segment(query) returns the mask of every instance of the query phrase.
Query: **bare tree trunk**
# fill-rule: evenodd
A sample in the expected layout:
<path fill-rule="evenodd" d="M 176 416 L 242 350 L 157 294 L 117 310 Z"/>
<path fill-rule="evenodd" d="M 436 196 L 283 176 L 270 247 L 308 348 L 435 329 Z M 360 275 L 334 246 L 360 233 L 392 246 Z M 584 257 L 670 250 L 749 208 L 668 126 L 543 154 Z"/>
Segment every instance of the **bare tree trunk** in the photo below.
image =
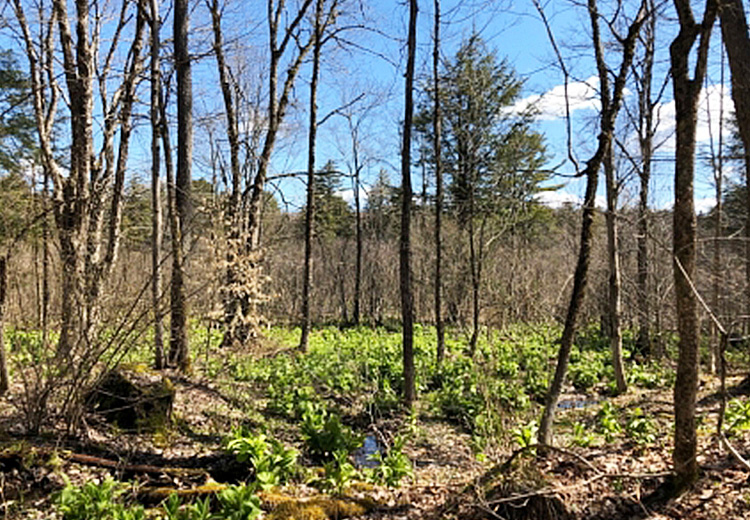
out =
<path fill-rule="evenodd" d="M 622 354 L 621 309 L 621 278 L 618 240 L 617 209 L 618 190 L 615 175 L 614 159 L 611 145 L 604 160 L 604 168 L 606 184 L 607 206 L 606 220 L 608 261 L 609 267 L 609 287 L 608 310 L 610 327 L 609 336 L 617 392 L 621 394 L 627 392 L 627 385 L 623 363 Z"/>
<path fill-rule="evenodd" d="M 362 218 L 360 195 L 360 181 L 361 166 L 359 157 L 358 142 L 358 138 L 352 128 L 352 147 L 354 166 L 354 177 L 353 181 L 355 209 L 355 232 L 356 248 L 355 271 L 354 303 L 353 314 L 353 322 L 355 326 L 359 326 L 361 322 L 362 276 L 363 261 L 363 241 Z"/>
<path fill-rule="evenodd" d="M 650 308 L 651 294 L 649 286 L 649 189 L 651 174 L 654 128 L 653 124 L 655 104 L 651 101 L 657 17 L 653 0 L 649 0 L 650 17 L 644 28 L 644 60 L 638 95 L 639 117 L 638 126 L 641 166 L 639 171 L 640 185 L 638 210 L 637 261 L 638 331 L 635 349 L 642 355 L 648 357 L 652 355 L 651 340 L 651 315 Z"/>
<path fill-rule="evenodd" d="M 316 0 L 314 30 L 313 59 L 313 67 L 310 88 L 310 104 L 308 146 L 307 185 L 307 196 L 305 220 L 305 247 L 303 271 L 302 322 L 299 350 L 303 352 L 307 351 L 308 341 L 311 325 L 311 312 L 310 305 L 312 285 L 312 270 L 313 266 L 312 251 L 314 228 L 315 206 L 315 153 L 318 122 L 317 121 L 317 92 L 320 69 L 320 57 L 322 41 L 322 15 L 324 0 Z"/>
<path fill-rule="evenodd" d="M 713 252 L 712 265 L 712 305 L 713 311 L 717 316 L 721 316 L 720 301 L 722 269 L 721 238 L 723 234 L 723 152 L 724 97 L 722 92 L 719 103 L 719 119 L 718 154 L 713 151 L 713 135 L 710 142 L 712 153 L 711 159 L 713 170 L 716 202 L 714 220 Z M 713 374 L 718 373 L 720 360 L 720 331 L 716 324 L 712 322 L 711 327 L 711 344 L 709 350 L 709 372 Z M 721 59 L 720 84 L 723 89 L 724 81 L 724 52 L 722 48 Z"/>
<path fill-rule="evenodd" d="M 178 253 L 173 258 L 171 289 L 170 363 L 176 366 L 183 371 L 188 371 L 190 366 L 187 324 L 188 315 L 185 279 L 186 250 L 189 239 L 190 222 L 192 217 L 191 180 L 193 138 L 192 121 L 192 87 L 191 66 L 188 45 L 189 17 L 189 6 L 187 0 L 175 0 L 174 13 L 174 33 L 175 63 L 177 82 L 177 129 L 178 133 L 177 164 L 174 198 L 180 236 L 172 237 L 178 246 L 172 249 Z"/>
<path fill-rule="evenodd" d="M 9 388 L 10 382 L 6 356 L 6 349 L 4 340 L 5 322 L 5 311 L 7 296 L 7 257 L 3 256 L 0 259 L 0 396 L 4 395 Z"/>
<path fill-rule="evenodd" d="M 732 96 L 735 106 L 737 122 L 744 151 L 745 173 L 746 187 L 750 185 L 750 38 L 746 16 L 742 0 L 719 0 L 719 15 L 721 19 L 721 28 L 728 59 L 731 74 Z M 746 208 L 747 212 L 745 228 L 745 314 L 750 316 L 750 188 L 746 188 Z"/>
<path fill-rule="evenodd" d="M 475 354 L 478 341 L 479 330 L 480 326 L 479 322 L 480 308 L 480 261 L 477 251 L 473 205 L 472 203 L 471 216 L 469 222 L 469 230 L 470 268 L 472 292 L 472 331 L 469 343 L 469 354 L 472 358 Z M 473 198 L 473 192 L 474 188 L 472 188 L 472 200 Z"/>
<path fill-rule="evenodd" d="M 434 138 L 433 145 L 435 160 L 436 193 L 435 206 L 435 270 L 434 293 L 434 307 L 437 341 L 437 361 L 439 367 L 445 357 L 445 334 L 442 313 L 442 236 L 443 188 L 442 155 L 441 147 L 442 135 L 442 118 L 440 96 L 439 59 L 440 47 L 440 24 L 441 20 L 440 5 L 440 0 L 434 0 L 434 30 L 433 53 L 433 83 L 434 95 L 433 128 Z"/>
<path fill-rule="evenodd" d="M 152 272 L 151 291 L 153 312 L 154 342 L 154 365 L 156 369 L 164 369 L 166 364 L 163 336 L 163 312 L 161 306 L 162 274 L 161 263 L 161 252 L 163 240 L 160 177 L 160 165 L 161 111 L 159 106 L 161 87 L 160 60 L 160 21 L 158 0 L 149 0 L 150 14 L 150 42 L 151 66 L 150 115 L 152 135 L 151 140 L 152 175 L 151 184 L 152 206 L 152 224 L 151 247 Z"/>
<path fill-rule="evenodd" d="M 50 291 L 49 283 L 50 271 L 50 253 L 49 244 L 50 238 L 49 219 L 47 213 L 49 205 L 49 174 L 47 168 L 43 166 L 43 176 L 44 174 L 43 186 L 42 205 L 44 216 L 41 224 L 42 228 L 42 271 L 41 304 L 41 321 L 42 345 L 46 348 L 49 344 L 49 325 Z"/>
<path fill-rule="evenodd" d="M 410 236 L 412 201 L 411 166 L 411 141 L 413 114 L 413 92 L 416 46 L 416 26 L 418 10 L 417 0 L 409 0 L 410 9 L 407 45 L 407 66 L 405 76 L 405 92 L 404 119 L 401 163 L 402 185 L 401 195 L 402 199 L 400 246 L 400 291 L 401 301 L 404 381 L 404 403 L 407 408 L 411 409 L 416 398 L 414 357 L 413 346 L 413 324 L 414 320 L 413 295 L 411 273 L 411 234 Z"/>
<path fill-rule="evenodd" d="M 578 316 L 583 300 L 587 283 L 593 237 L 592 229 L 595 213 L 595 200 L 598 182 L 598 173 L 606 156 L 611 148 L 616 118 L 620 108 L 627 76 L 631 66 L 638 34 L 647 16 L 646 0 L 642 1 L 637 15 L 629 27 L 627 35 L 623 42 L 622 61 L 611 92 L 610 85 L 599 28 L 599 17 L 596 0 L 588 0 L 588 7 L 592 28 L 592 35 L 600 84 L 601 111 L 597 150 L 587 163 L 582 174 L 586 176 L 587 180 L 582 212 L 582 222 L 579 252 L 574 278 L 573 288 L 560 344 L 554 376 L 548 391 L 538 433 L 539 443 L 544 446 L 552 446 L 552 426 L 557 405 L 564 381 L 575 334 Z"/>
<path fill-rule="evenodd" d="M 65 358 L 76 346 L 86 347 L 88 342 L 89 309 L 85 291 L 85 276 L 84 269 L 89 217 L 90 183 L 93 152 L 93 84 L 94 64 L 89 33 L 89 5 L 83 0 L 76 0 L 76 27 L 75 50 L 68 19 L 67 6 L 65 0 L 55 0 L 54 4 L 64 53 L 64 71 L 70 99 L 70 119 L 72 143 L 70 153 L 70 173 L 68 178 L 57 183 L 56 188 L 62 191 L 62 201 L 56 214 L 61 244 L 62 277 L 61 328 L 58 352 Z"/>
<path fill-rule="evenodd" d="M 698 100 L 705 72 L 711 31 L 716 15 L 717 6 L 715 0 L 707 0 L 703 20 L 700 24 L 696 23 L 689 0 L 675 0 L 674 4 L 680 21 L 680 32 L 670 46 L 671 65 L 676 113 L 675 200 L 673 219 L 673 260 L 674 268 L 677 326 L 679 337 L 679 354 L 674 392 L 675 430 L 673 457 L 675 476 L 675 489 L 680 492 L 694 482 L 698 477 L 696 424 L 695 420 L 699 359 L 699 339 L 697 301 L 692 285 L 696 270 L 696 218 L 694 210 L 694 172 L 695 138 Z M 691 51 L 700 37 L 693 79 L 689 75 Z"/>

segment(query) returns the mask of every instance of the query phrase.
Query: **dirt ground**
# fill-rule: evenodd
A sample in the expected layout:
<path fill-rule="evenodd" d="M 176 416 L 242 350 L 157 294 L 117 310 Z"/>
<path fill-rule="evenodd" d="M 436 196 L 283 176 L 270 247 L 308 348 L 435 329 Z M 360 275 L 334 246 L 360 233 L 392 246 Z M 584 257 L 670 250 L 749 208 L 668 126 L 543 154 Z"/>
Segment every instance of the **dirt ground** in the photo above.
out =
<path fill-rule="evenodd" d="M 521 518 L 630 519 L 643 518 L 685 520 L 714 519 L 730 520 L 750 518 L 750 472 L 715 438 L 716 386 L 704 380 L 699 406 L 700 478 L 691 490 L 679 497 L 666 499 L 663 490 L 671 464 L 671 394 L 662 390 L 638 390 L 613 400 L 621 407 L 638 407 L 660 427 L 654 442 L 642 445 L 625 438 L 588 447 L 575 447 L 563 436 L 557 436 L 560 447 L 539 459 L 532 449 L 513 452 L 513 446 L 502 447 L 481 463 L 472 449 L 471 437 L 458 426 L 422 416 L 405 450 L 413 462 L 414 474 L 397 489 L 367 487 L 363 492 L 378 505 L 361 518 L 403 520 L 426 518 Z M 22 435 L 17 408 L 0 399 L 0 514 L 2 518 L 55 519 L 49 497 L 67 481 L 76 484 L 111 475 L 121 479 L 135 479 L 137 486 L 165 486 L 188 490 L 212 481 L 239 481 L 249 476 L 248 470 L 221 451 L 221 439 L 239 422 L 251 427 L 262 419 L 247 410 L 259 409 L 254 390 L 237 383 L 222 387 L 211 381 L 172 375 L 177 390 L 171 428 L 155 434 L 122 433 L 94 417 L 87 417 L 86 429 L 74 438 L 61 435 L 30 437 Z M 564 424 L 575 422 L 591 425 L 597 405 L 559 410 L 558 421 Z M 265 418 L 264 423 L 278 439 L 294 444 L 293 425 L 283 420 Z M 750 459 L 750 434 L 746 432 L 729 439 L 739 455 Z M 399 420 L 391 419 L 370 425 L 370 433 L 387 436 Z M 294 496 L 314 493 L 303 485 L 284 491 Z M 173 472 L 159 472 L 159 468 L 173 468 Z"/>

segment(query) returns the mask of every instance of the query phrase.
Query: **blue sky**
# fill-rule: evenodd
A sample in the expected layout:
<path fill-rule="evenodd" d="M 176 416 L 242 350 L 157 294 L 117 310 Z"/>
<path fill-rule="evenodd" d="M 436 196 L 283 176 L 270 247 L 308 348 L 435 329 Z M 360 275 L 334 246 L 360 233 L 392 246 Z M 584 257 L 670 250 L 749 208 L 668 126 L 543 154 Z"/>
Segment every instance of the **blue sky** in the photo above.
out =
<path fill-rule="evenodd" d="M 399 178 L 399 127 L 402 114 L 404 54 L 403 48 L 406 32 L 407 4 L 403 1 L 374 0 L 365 5 L 366 25 L 377 30 L 351 30 L 342 35 L 357 45 L 342 45 L 325 50 L 319 105 L 321 117 L 364 93 L 364 98 L 351 107 L 361 120 L 361 155 L 365 163 L 364 182 L 370 185 L 384 168 L 394 184 Z M 521 105 L 532 103 L 540 110 L 538 128 L 546 137 L 550 167 L 557 166 L 562 174 L 573 173 L 573 166 L 565 162 L 567 137 L 563 118 L 562 75 L 541 19 L 530 0 L 442 0 L 443 22 L 442 26 L 443 58 L 450 59 L 464 37 L 477 30 L 492 49 L 511 64 L 525 81 Z M 589 25 L 587 10 L 566 0 L 546 0 L 543 6 L 571 74 L 572 142 L 575 155 L 584 162 L 596 141 L 597 81 L 588 37 Z M 195 61 L 196 176 L 209 177 L 207 128 L 212 125 L 216 133 L 221 134 L 221 100 L 213 59 L 205 53 L 211 38 L 204 3 L 195 1 L 191 37 L 195 54 L 204 56 Z M 264 85 L 265 42 L 266 36 L 263 1 L 227 0 L 224 38 L 234 46 L 233 65 L 243 68 L 249 86 Z M 307 96 L 310 66 L 304 66 L 294 92 L 295 100 L 283 127 L 273 160 L 272 174 L 306 169 Z M 714 33 L 708 85 L 703 97 L 698 137 L 703 155 L 712 135 L 718 136 L 719 109 L 722 98 L 725 117 L 733 107 L 727 91 L 718 86 L 720 75 L 719 28 Z M 673 105 L 668 85 L 659 106 L 661 147 L 652 189 L 652 205 L 667 208 L 671 203 Z M 331 118 L 319 129 L 318 168 L 330 159 L 342 170 L 349 170 L 352 160 L 350 136 L 346 120 L 338 116 Z M 431 65 L 432 1 L 421 0 L 418 33 L 418 76 L 421 81 L 427 80 Z M 150 131 L 142 118 L 132 140 L 132 171 L 144 178 L 148 171 Z M 706 210 L 713 202 L 711 175 L 702 160 L 696 173 L 696 197 L 699 210 Z M 668 67 L 667 47 L 674 33 L 674 21 L 666 22 L 659 28 L 657 83 L 661 83 Z M 547 202 L 578 201 L 583 191 L 582 182 L 562 177 L 553 180 L 564 185 L 558 193 L 545 195 Z M 301 181 L 289 181 L 280 186 L 293 211 L 301 202 L 304 187 Z M 626 204 L 638 195 L 634 188 L 626 186 L 622 199 Z M 413 169 L 414 185 L 421 186 L 420 171 Z M 4 32 L 3 46 L 13 46 L 13 40 Z M 619 55 L 611 54 L 612 67 L 619 65 Z M 165 38 L 171 30 L 171 20 L 165 21 Z M 147 85 L 141 85 L 141 98 L 147 99 Z M 713 132 L 709 132 L 708 118 L 713 124 Z M 345 184 L 344 195 L 350 195 Z M 605 9 L 610 3 L 601 2 Z"/>
<path fill-rule="evenodd" d="M 522 104 L 533 103 L 539 110 L 538 130 L 545 134 L 550 158 L 549 164 L 565 175 L 573 173 L 573 165 L 565 161 L 567 154 L 567 136 L 564 115 L 563 77 L 542 21 L 531 2 L 469 2 L 443 1 L 443 57 L 450 58 L 464 36 L 476 29 L 501 58 L 506 58 L 525 81 Z M 371 121 L 374 160 L 365 178 L 371 181 L 382 167 L 388 171 L 392 182 L 398 182 L 398 127 L 401 116 L 403 89 L 403 53 L 399 50 L 406 31 L 406 6 L 402 3 L 378 2 L 375 16 L 385 20 L 384 29 L 393 38 L 373 39 L 373 51 L 389 56 L 389 61 L 372 56 L 352 55 L 350 64 L 343 67 L 353 75 L 363 74 L 387 91 L 379 108 L 369 115 L 378 121 Z M 572 113 L 573 149 L 580 162 L 584 162 L 590 153 L 597 134 L 596 122 L 598 81 L 588 40 L 589 24 L 587 12 L 567 1 L 547 1 L 544 8 L 571 74 L 569 90 Z M 662 144 L 657 153 L 652 189 L 652 205 L 663 209 L 671 205 L 674 106 L 671 102 L 671 85 L 667 85 L 658 108 L 660 120 L 658 138 Z M 698 137 L 700 153 L 705 156 L 712 135 L 715 143 L 718 135 L 719 108 L 723 97 L 723 112 L 725 119 L 733 109 L 729 91 L 719 86 L 720 33 L 717 26 L 714 36 L 708 86 L 702 98 Z M 332 122 L 320 132 L 319 159 L 334 158 L 343 170 L 347 161 L 347 139 L 338 123 Z M 421 2 L 418 59 L 420 77 L 426 78 L 431 64 L 432 2 Z M 699 211 L 706 211 L 714 203 L 712 176 L 704 161 L 699 160 L 696 175 L 696 205 Z M 579 201 L 584 189 L 583 182 L 562 176 L 553 180 L 564 185 L 557 193 L 546 194 L 544 199 L 551 204 Z M 673 22 L 663 24 L 658 36 L 657 85 L 663 81 L 668 67 L 667 49 L 674 32 Z M 332 106 L 342 98 L 337 92 L 349 81 L 337 76 L 333 81 L 324 77 L 323 84 L 328 93 L 322 95 L 322 105 Z M 304 169 L 304 150 L 299 150 L 299 158 L 288 152 L 280 152 L 277 157 Z M 632 184 L 625 187 L 621 199 L 623 204 L 634 203 L 637 197 L 637 189 Z M 608 56 L 612 68 L 619 66 L 619 55 L 614 53 Z M 419 171 L 413 171 L 415 185 L 420 185 Z M 293 201 L 298 189 L 288 186 Z M 633 103 L 633 93 L 628 91 L 628 101 Z M 603 201 L 603 187 L 599 196 Z"/>

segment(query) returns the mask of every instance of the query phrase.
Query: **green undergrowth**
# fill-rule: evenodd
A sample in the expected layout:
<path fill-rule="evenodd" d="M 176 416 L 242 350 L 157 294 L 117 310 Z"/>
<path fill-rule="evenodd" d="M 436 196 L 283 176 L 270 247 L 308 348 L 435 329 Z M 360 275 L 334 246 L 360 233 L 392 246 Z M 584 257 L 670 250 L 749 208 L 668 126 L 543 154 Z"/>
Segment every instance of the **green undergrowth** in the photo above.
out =
<path fill-rule="evenodd" d="M 335 429 L 338 415 L 356 423 L 358 417 L 370 420 L 389 416 L 399 411 L 403 380 L 401 341 L 401 332 L 384 329 L 326 327 L 312 331 L 307 353 L 296 352 L 299 329 L 272 328 L 266 336 L 281 353 L 259 359 L 240 353 L 225 355 L 221 370 L 212 364 L 213 371 L 224 370 L 233 380 L 249 383 L 260 391 L 265 399 L 264 412 L 302 426 L 311 421 L 311 409 L 323 414 L 328 410 L 334 414 L 329 427 Z M 503 436 L 510 440 L 513 428 L 536 417 L 553 371 L 558 348 L 559 328 L 552 326 L 518 326 L 481 335 L 475 357 L 468 356 L 466 338 L 460 334 L 449 334 L 446 343 L 446 358 L 440 366 L 436 361 L 434 328 L 417 325 L 414 341 L 417 391 L 420 397 L 420 414 L 458 424 L 473 435 L 480 451 L 485 442 Z M 614 378 L 608 342 L 595 327 L 581 330 L 571 353 L 568 379 L 578 393 L 597 396 L 614 393 Z M 664 364 L 641 364 L 628 362 L 628 378 L 631 385 L 650 389 L 666 387 L 673 383 L 672 371 Z M 624 357 L 628 359 L 634 343 L 632 334 L 624 334 Z"/>

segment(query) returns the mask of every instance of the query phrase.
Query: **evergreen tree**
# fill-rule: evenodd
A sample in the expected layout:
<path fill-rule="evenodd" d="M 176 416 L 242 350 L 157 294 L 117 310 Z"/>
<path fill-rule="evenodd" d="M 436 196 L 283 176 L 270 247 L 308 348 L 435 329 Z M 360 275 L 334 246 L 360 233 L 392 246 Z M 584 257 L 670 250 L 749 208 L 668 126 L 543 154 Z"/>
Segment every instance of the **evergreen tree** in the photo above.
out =
<path fill-rule="evenodd" d="M 462 44 L 453 60 L 444 67 L 440 89 L 442 124 L 441 153 L 444 170 L 450 177 L 448 204 L 467 237 L 472 288 L 473 328 L 469 350 L 474 351 L 479 332 L 480 296 L 483 263 L 489 242 L 495 242 L 499 234 L 516 229 L 534 216 L 539 205 L 535 199 L 548 175 L 539 170 L 546 160 L 543 137 L 531 129 L 534 119 L 533 110 L 517 111 L 513 105 L 519 100 L 522 84 L 508 64 L 491 51 L 477 34 L 473 34 Z M 417 129 L 429 144 L 433 139 L 432 117 L 434 89 L 427 89 L 428 95 L 421 105 L 417 120 Z M 429 168 L 435 168 L 435 152 L 428 147 L 423 150 L 423 156 Z"/>
<path fill-rule="evenodd" d="M 15 58 L 11 51 L 0 51 L 0 170 L 7 172 L 18 172 L 23 166 L 24 160 L 30 159 L 36 146 L 35 133 L 35 124 L 31 102 L 31 92 L 28 80 L 19 67 Z"/>

